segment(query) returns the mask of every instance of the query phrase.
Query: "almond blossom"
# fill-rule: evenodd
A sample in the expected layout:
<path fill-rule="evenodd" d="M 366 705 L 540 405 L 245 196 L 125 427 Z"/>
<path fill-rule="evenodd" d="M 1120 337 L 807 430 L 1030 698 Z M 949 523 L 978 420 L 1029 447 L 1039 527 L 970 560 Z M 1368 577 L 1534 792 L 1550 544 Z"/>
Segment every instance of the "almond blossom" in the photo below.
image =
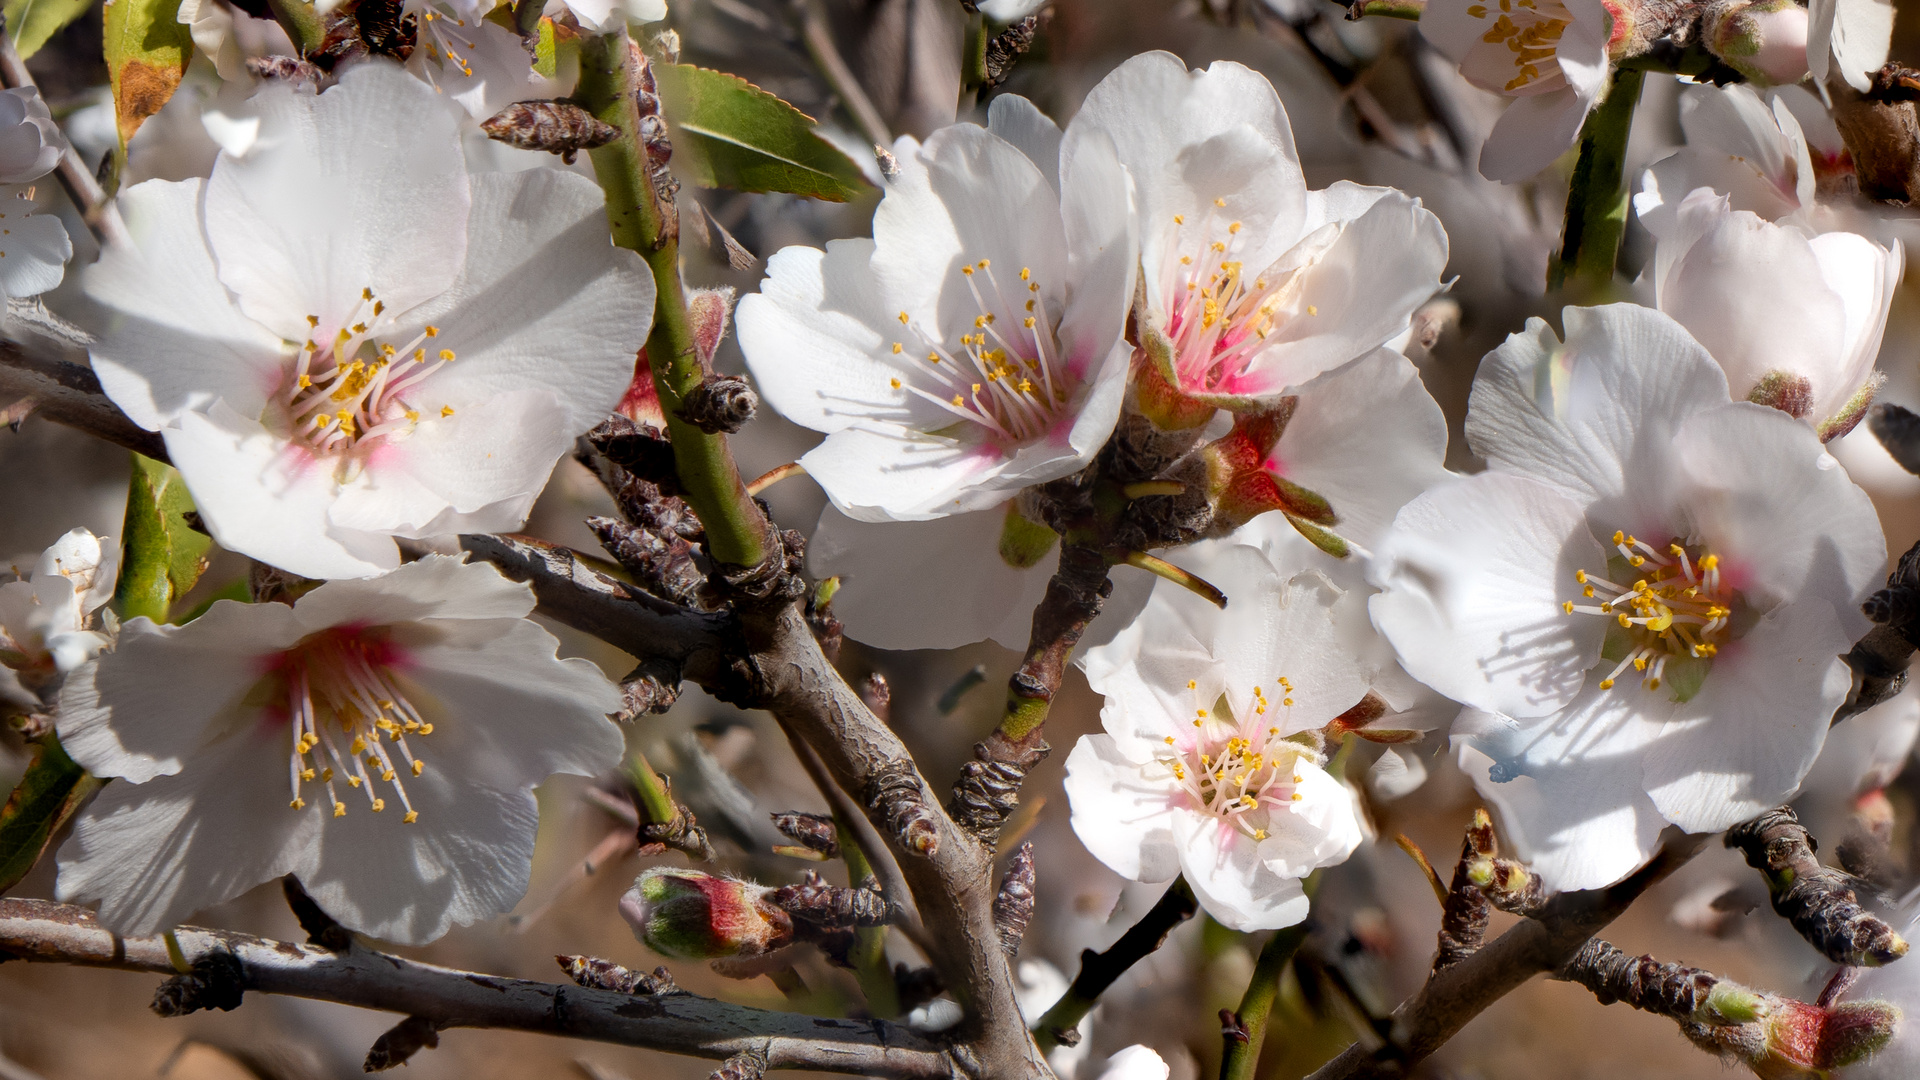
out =
<path fill-rule="evenodd" d="M 1894 0 L 1809 0 L 1809 27 L 1807 37 L 1807 57 L 1809 69 L 1815 82 L 1826 82 L 1830 73 L 1838 75 L 1857 91 L 1866 91 L 1870 84 L 1870 75 L 1886 64 L 1890 50 L 1895 9 Z"/>
<path fill-rule="evenodd" d="M 527 886 L 537 817 L 532 788 L 554 772 L 595 776 L 619 763 L 623 738 L 605 715 L 620 707 L 620 694 L 589 661 L 556 659 L 557 640 L 530 620 L 532 591 L 489 567 L 435 554 L 374 579 L 326 583 L 290 605 L 220 601 L 187 626 L 161 626 L 139 617 L 124 625 L 116 648 L 71 675 L 61 694 L 57 733 L 70 756 L 97 776 L 115 778 L 76 820 L 73 836 L 58 852 L 60 898 L 99 903 L 101 922 L 124 934 L 153 934 L 275 877 L 293 873 L 323 909 L 347 927 L 387 940 L 416 944 L 511 909 Z"/>
<path fill-rule="evenodd" d="M 1340 593 L 1325 576 L 1309 570 L 1283 576 L 1261 551 L 1242 545 L 1227 545 L 1207 565 L 1207 573 L 1236 597 L 1225 611 L 1167 583 L 1158 588 L 1146 612 L 1106 645 L 1089 651 L 1082 664 L 1091 687 L 1105 696 L 1101 733 L 1082 737 L 1068 758 L 1066 784 L 1075 832 L 1094 855 L 1125 878 L 1156 883 L 1182 873 L 1207 913 L 1231 928 L 1246 931 L 1293 925 L 1306 917 L 1309 903 L 1300 881 L 1315 869 L 1343 861 L 1363 839 L 1354 793 L 1325 770 L 1324 727 L 1365 699 L 1370 689 L 1364 668 L 1343 639 L 1332 609 Z"/>
<path fill-rule="evenodd" d="M 1635 305 L 1565 309 L 1565 343 L 1538 318 L 1485 358 L 1471 396 L 1466 434 L 1488 471 L 1439 485 L 1402 508 L 1373 568 L 1372 616 L 1410 674 L 1471 708 L 1454 726 L 1463 766 L 1497 807 L 1517 848 L 1555 889 L 1589 888 L 1617 880 L 1646 861 L 1665 825 L 1713 833 L 1785 800 L 1808 770 L 1851 683 L 1842 655 L 1867 627 L 1858 605 L 1884 571 L 1885 548 L 1872 506 L 1806 427 L 1775 410 L 1729 399 L 1725 375 L 1703 348 L 1666 315 Z"/>
<path fill-rule="evenodd" d="M 1769 90 L 1764 97 L 1750 86 L 1737 84 L 1725 87 L 1689 86 L 1681 92 L 1680 121 L 1687 145 L 1650 166 L 1633 201 L 1636 214 L 1656 236 L 1672 231 L 1680 204 L 1699 188 L 1710 188 L 1729 198 L 1733 210 L 1751 212 L 1767 220 L 1799 225 L 1819 232 L 1841 229 L 1862 230 L 1844 205 L 1827 202 L 1853 185 L 1853 163 L 1836 125 L 1820 101 L 1802 88 L 1788 86 Z"/>
<path fill-rule="evenodd" d="M 22 708 L 39 708 L 43 705 L 41 695 L 56 688 L 60 676 L 83 665 L 111 641 L 111 616 L 101 610 L 114 595 L 119 561 L 118 547 L 103 543 L 85 528 L 75 528 L 61 537 L 35 560 L 29 572 L 13 566 L 14 580 L 0 584 L 0 698 Z"/>
<path fill-rule="evenodd" d="M 1725 370 L 1733 396 L 1777 408 L 1813 427 L 1823 443 L 1848 433 L 1864 415 L 1878 384 L 1874 371 L 1893 298 L 1904 269 L 1904 249 L 1896 239 L 1889 249 L 1853 232 L 1810 233 L 1802 227 L 1770 223 L 1752 212 L 1732 209 L 1730 199 L 1706 187 L 1688 194 L 1675 213 L 1643 219 L 1661 229 L 1648 275 L 1655 305 L 1684 325 Z"/>
<path fill-rule="evenodd" d="M 1283 392 L 1372 352 L 1406 330 L 1413 310 L 1439 289 L 1448 243 L 1437 218 L 1397 190 L 1341 182 L 1318 192 L 1307 188 L 1285 108 L 1266 77 L 1236 63 L 1220 62 L 1196 72 L 1170 53 L 1152 52 L 1126 60 L 1095 87 L 1068 129 L 1069 143 L 1109 138 L 1137 187 L 1142 289 L 1136 316 L 1144 363 L 1155 374 L 1140 389 L 1143 410 L 1168 426 L 1164 413 L 1183 406 L 1152 400 L 1168 392 L 1207 405 L 1235 408 L 1274 402 Z M 1201 410 L 1182 426 L 1203 423 L 1210 410 Z"/>
<path fill-rule="evenodd" d="M 1530 179 L 1573 146 L 1585 120 L 1606 87 L 1614 26 L 1612 14 L 1602 0 L 1429 0 L 1420 17 L 1421 33 L 1460 67 L 1461 74 L 1477 87 L 1513 98 L 1482 148 L 1478 168 L 1488 179 L 1511 183 Z"/>
<path fill-rule="evenodd" d="M 581 177 L 553 169 L 467 175 L 454 118 L 425 85 L 385 62 L 367 62 L 322 94 L 276 82 L 252 99 L 260 136 L 244 157 L 222 152 L 208 181 L 140 183 L 119 197 L 134 242 L 108 251 L 87 276 L 86 290 L 108 313 L 92 360 L 107 393 L 138 425 L 161 432 L 208 528 L 221 545 L 306 577 L 365 577 L 398 564 L 393 538 L 517 528 L 571 439 L 604 418 L 623 394 L 651 318 L 653 285 L 637 255 L 610 246 L 598 187 Z"/>

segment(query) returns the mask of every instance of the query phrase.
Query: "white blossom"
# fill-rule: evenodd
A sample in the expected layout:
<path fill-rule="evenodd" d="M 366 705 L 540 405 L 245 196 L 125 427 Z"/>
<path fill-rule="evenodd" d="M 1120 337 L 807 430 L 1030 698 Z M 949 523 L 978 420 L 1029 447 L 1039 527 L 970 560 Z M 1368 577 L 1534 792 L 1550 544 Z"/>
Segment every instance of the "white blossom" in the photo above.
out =
<path fill-rule="evenodd" d="M 64 901 L 99 901 L 101 921 L 122 934 L 153 934 L 273 878 L 294 873 L 323 909 L 347 927 L 387 940 L 416 944 L 511 909 L 527 887 L 537 815 L 532 788 L 552 773 L 596 775 L 619 763 L 623 738 L 605 714 L 620 707 L 618 690 L 588 661 L 556 659 L 557 640 L 525 617 L 533 608 L 532 591 L 488 566 L 435 555 L 371 580 L 327 582 L 292 604 L 219 602 L 186 626 L 158 626 L 141 617 L 126 623 L 114 650 L 71 675 L 61 694 L 58 734 L 71 757 L 97 776 L 115 778 L 76 820 L 73 837 L 59 852 L 58 894 Z"/>
<path fill-rule="evenodd" d="M 13 567 L 14 579 L 0 585 L 0 698 L 29 709 L 41 706 L 38 692 L 51 687 L 60 676 L 81 666 L 112 640 L 99 611 L 114 596 L 120 551 L 111 544 L 104 545 L 85 527 L 70 530 L 32 562 L 30 572 Z"/>
<path fill-rule="evenodd" d="M 1439 485 L 1403 507 L 1371 573 L 1383 591 L 1370 602 L 1374 619 L 1413 676 L 1472 708 L 1454 725 L 1464 767 L 1495 806 L 1521 855 L 1556 889 L 1591 888 L 1617 880 L 1644 862 L 1669 822 L 1692 832 L 1716 832 L 1785 800 L 1811 764 L 1851 680 L 1841 656 L 1867 627 L 1858 605 L 1884 572 L 1885 549 L 1872 506 L 1806 428 L 1774 410 L 1729 400 L 1725 376 L 1709 355 L 1669 317 L 1636 305 L 1565 309 L 1565 344 L 1538 318 L 1484 360 L 1470 400 L 1467 433 L 1488 471 Z"/>
<path fill-rule="evenodd" d="M 1526 0 L 1516 3 L 1475 0 L 1429 0 L 1420 17 L 1421 33 L 1459 66 L 1462 75 L 1477 87 L 1513 98 L 1482 148 L 1478 168 L 1488 179 L 1516 183 L 1536 175 L 1574 145 L 1585 119 L 1607 85 L 1612 17 L 1602 0 Z"/>
<path fill-rule="evenodd" d="M 37 180 L 53 170 L 69 146 L 36 87 L 28 86 L 0 91 L 0 184 L 22 184 Z"/>
<path fill-rule="evenodd" d="M 1831 73 L 1838 75 L 1857 91 L 1866 91 L 1870 85 L 1869 76 L 1887 63 L 1890 48 L 1895 8 L 1894 0 L 1809 0 L 1809 24 L 1807 50 L 1808 67 L 1815 82 L 1825 82 Z"/>
<path fill-rule="evenodd" d="M 1189 593 L 1163 584 L 1146 611 L 1109 644 L 1088 652 L 1083 663 L 1090 686 L 1103 695 L 1102 733 L 1082 737 L 1068 758 L 1066 783 L 1075 833 L 1094 855 L 1124 878 L 1155 883 L 1182 873 L 1203 907 L 1226 926 L 1245 931 L 1292 925 L 1305 918 L 1309 904 L 1300 881 L 1316 868 L 1341 862 L 1359 845 L 1363 833 L 1353 792 L 1326 771 L 1320 729 L 1359 703 L 1370 691 L 1365 671 L 1344 640 L 1332 610 L 1340 591 L 1323 575 L 1310 570 L 1283 576 L 1262 552 L 1232 544 L 1207 563 L 1208 574 L 1235 598 L 1224 611 Z"/>
<path fill-rule="evenodd" d="M 222 153 L 208 181 L 139 184 L 119 197 L 134 243 L 107 251 L 85 284 L 109 316 L 92 358 L 105 390 L 136 423 L 162 434 L 208 528 L 223 546 L 308 577 L 363 577 L 398 564 L 391 538 L 516 528 L 572 439 L 607 415 L 624 392 L 651 317 L 653 285 L 638 256 L 608 244 L 601 193 L 590 181 L 556 169 L 467 175 L 455 120 L 427 87 L 390 64 L 357 65 L 324 94 L 280 84 L 265 86 L 252 102 L 260 136 L 244 157 Z"/>

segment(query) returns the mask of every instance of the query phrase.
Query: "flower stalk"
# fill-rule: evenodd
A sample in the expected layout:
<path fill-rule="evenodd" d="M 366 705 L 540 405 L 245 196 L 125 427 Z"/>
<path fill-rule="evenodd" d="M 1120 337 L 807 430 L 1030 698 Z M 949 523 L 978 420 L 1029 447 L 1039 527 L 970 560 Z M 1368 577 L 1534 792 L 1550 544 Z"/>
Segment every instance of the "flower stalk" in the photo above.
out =
<path fill-rule="evenodd" d="M 1308 926 L 1304 922 L 1274 932 L 1262 948 L 1251 980 L 1231 1024 L 1223 1024 L 1223 1057 L 1220 1080 L 1253 1080 L 1273 1005 L 1278 995 L 1280 981 L 1297 950 L 1306 937 Z"/>
<path fill-rule="evenodd" d="M 1579 155 L 1571 185 L 1565 219 L 1562 250 L 1549 271 L 1550 288 L 1570 284 L 1584 291 L 1599 291 L 1611 284 L 1627 220 L 1629 195 L 1624 175 L 1627 145 L 1645 74 L 1641 68 L 1623 66 L 1616 71 L 1606 99 L 1588 116 L 1582 132 Z"/>
<path fill-rule="evenodd" d="M 705 525 L 708 550 L 719 563 L 756 567 L 779 552 L 768 523 L 748 494 L 723 436 L 701 431 L 678 416 L 681 404 L 706 378 L 698 357 L 686 290 L 680 276 L 676 225 L 668 219 L 672 211 L 657 196 L 642 122 L 657 112 L 657 102 L 645 84 L 647 60 L 623 30 L 593 40 L 583 47 L 578 99 L 602 121 L 621 129 L 623 137 L 589 152 L 604 193 L 614 242 L 643 256 L 655 279 L 657 294 L 654 324 L 645 351 L 664 413 L 684 496 Z"/>
<path fill-rule="evenodd" d="M 1162 946 L 1172 930 L 1194 914 L 1199 904 L 1185 878 L 1176 878 L 1153 908 L 1104 952 L 1082 951 L 1080 969 L 1066 993 L 1033 1026 L 1035 1042 L 1044 1053 L 1058 1046 L 1078 1042 L 1077 1024 L 1091 1011 L 1100 996 L 1133 965 Z"/>

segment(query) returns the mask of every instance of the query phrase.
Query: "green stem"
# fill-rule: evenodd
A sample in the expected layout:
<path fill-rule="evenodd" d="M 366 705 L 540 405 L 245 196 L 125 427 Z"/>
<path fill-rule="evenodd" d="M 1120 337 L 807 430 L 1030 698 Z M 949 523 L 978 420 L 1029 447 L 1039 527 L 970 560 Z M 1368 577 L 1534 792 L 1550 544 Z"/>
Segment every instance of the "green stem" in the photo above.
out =
<path fill-rule="evenodd" d="M 1271 1011 L 1277 995 L 1281 978 L 1307 933 L 1304 923 L 1275 931 L 1261 951 L 1252 977 L 1237 1012 L 1239 1023 L 1246 1035 L 1243 1041 L 1236 1032 L 1225 1035 L 1220 1080 L 1253 1080 Z"/>
<path fill-rule="evenodd" d="M 1624 175 L 1627 145 L 1645 74 L 1641 68 L 1624 66 L 1615 73 L 1607 97 L 1588 117 L 1581 135 L 1579 156 L 1571 183 L 1564 228 L 1562 251 L 1550 270 L 1550 287 L 1572 284 L 1589 291 L 1602 291 L 1611 284 L 1627 220 L 1628 190 Z"/>
<path fill-rule="evenodd" d="M 664 782 L 641 753 L 634 752 L 628 766 L 628 775 L 638 795 L 643 815 L 652 824 L 665 824 L 673 821 L 677 815 L 678 809 L 671 798 Z"/>
<path fill-rule="evenodd" d="M 1033 1027 L 1033 1037 L 1043 1054 L 1060 1044 L 1060 1034 L 1074 1029 L 1093 1008 L 1102 993 L 1134 964 L 1159 948 L 1174 928 L 1191 916 L 1197 908 L 1196 898 L 1183 877 L 1177 877 L 1152 909 L 1103 954 L 1087 950 L 1082 953 L 1080 969 L 1069 989 Z"/>
<path fill-rule="evenodd" d="M 1342 4 L 1348 7 L 1350 20 L 1365 17 L 1381 17 L 1416 21 L 1420 19 L 1425 7 L 1425 0 L 1366 0 L 1358 4 Z"/>
<path fill-rule="evenodd" d="M 887 961 L 885 946 L 888 927 L 861 927 L 854 931 L 854 943 L 846 955 L 868 1005 L 869 1014 L 880 1019 L 893 1019 L 901 1013 L 897 985 Z M 876 876 L 867 855 L 857 842 L 858 833 L 842 814 L 835 813 L 835 821 L 842 858 L 846 866 L 850 885 L 858 887 Z"/>
<path fill-rule="evenodd" d="M 311 0 L 268 0 L 269 9 L 302 56 L 306 56 L 318 50 L 324 42 L 326 33 L 323 19 Z"/>
<path fill-rule="evenodd" d="M 537 33 L 545 4 L 540 0 L 515 0 L 512 10 L 516 29 L 523 38 L 531 38 Z"/>
<path fill-rule="evenodd" d="M 670 228 L 666 211 L 655 197 L 645 150 L 638 136 L 641 120 L 638 108 L 639 58 L 624 29 L 586 42 L 581 54 L 581 70 L 576 99 L 602 120 L 622 130 L 624 136 L 589 153 L 605 196 L 613 243 L 639 253 L 648 264 L 656 285 L 655 320 L 645 349 L 666 420 L 680 483 L 687 501 L 703 523 L 709 555 L 722 564 L 759 566 L 774 549 L 769 523 L 747 493 L 724 437 L 703 432 L 677 416 L 683 399 L 707 377 L 696 354 L 685 289 L 678 266 L 677 229 Z"/>

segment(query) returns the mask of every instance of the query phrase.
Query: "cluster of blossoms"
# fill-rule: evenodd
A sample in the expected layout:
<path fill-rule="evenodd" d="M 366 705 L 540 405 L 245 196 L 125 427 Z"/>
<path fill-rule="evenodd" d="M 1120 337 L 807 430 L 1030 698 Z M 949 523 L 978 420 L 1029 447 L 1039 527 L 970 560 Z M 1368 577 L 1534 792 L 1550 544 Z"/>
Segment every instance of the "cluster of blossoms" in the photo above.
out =
<path fill-rule="evenodd" d="M 1686 147 L 1647 168 L 1631 206 L 1653 244 L 1630 302 L 1569 306 L 1514 333 L 1479 361 L 1463 428 L 1477 472 L 1448 470 L 1448 421 L 1405 351 L 1425 308 L 1448 289 L 1449 240 L 1437 216 L 1401 190 L 1342 181 L 1311 189 L 1285 105 L 1266 77 L 1231 61 L 1194 71 L 1168 52 L 1134 56 L 1103 77 L 1063 129 L 1022 96 L 996 96 L 983 117 L 885 147 L 871 236 L 779 250 L 737 312 L 738 342 L 759 395 L 821 440 L 796 463 L 828 496 L 807 551 L 847 637 L 890 650 L 1039 642 L 1042 608 L 1089 559 L 1103 575 L 1065 645 L 1104 707 L 1065 762 L 1073 832 L 1097 860 L 1134 882 L 1184 880 L 1209 916 L 1240 932 L 1295 926 L 1308 917 L 1313 874 L 1348 860 L 1374 833 L 1369 807 L 1417 787 L 1439 732 L 1546 890 L 1605 887 L 1648 863 L 1666 829 L 1719 833 L 1798 793 L 1856 684 L 1848 661 L 1888 557 L 1874 505 L 1827 448 L 1867 417 L 1905 253 L 1896 229 L 1846 198 L 1854 164 L 1825 105 L 1791 83 L 1830 72 L 1860 87 L 1885 58 L 1890 9 L 1874 0 L 1712 4 L 1693 43 L 1752 84 L 1685 90 Z M 284 874 L 350 930 L 413 944 L 512 909 L 531 875 L 537 785 L 553 774 L 602 775 L 619 766 L 630 697 L 532 621 L 533 590 L 445 551 L 448 536 L 520 529 L 562 458 L 654 384 L 646 353 L 657 293 L 646 259 L 610 243 L 603 189 L 569 169 L 471 170 L 462 140 L 503 106 L 568 91 L 486 3 L 406 0 L 413 51 L 262 84 L 205 121 L 222 146 L 204 178 L 134 183 L 116 197 L 126 229 L 82 275 L 93 371 L 111 403 L 164 446 L 208 536 L 259 564 L 253 604 L 221 599 L 176 622 L 114 615 L 119 548 L 77 528 L 0 585 L 0 701 L 50 721 L 70 759 L 109 784 L 75 818 L 55 887 L 120 933 L 152 934 Z M 1616 0 L 1427 0 L 1419 29 L 1474 85 L 1510 99 L 1473 166 L 1488 180 L 1520 183 L 1553 166 L 1674 28 Z M 759 960 L 814 932 L 757 883 L 655 866 L 621 904 L 641 941 L 674 958 Z M 57 219 L 0 215 L 0 289 L 13 301 L 59 286 L 73 249 Z M 43 177 L 68 150 L 37 94 L 0 92 L 0 183 Z M 178 16 L 236 83 L 243 14 L 196 2 Z M 660 17 L 659 4 L 554 0 L 543 18 L 590 30 Z M 1848 783 L 1894 770 L 1878 742 L 1833 753 Z M 1166 1080 L 1167 1063 L 1140 1047 L 1114 1058 L 1113 1080 Z M 1915 729 L 1911 698 L 1879 716 L 1902 757 Z M 724 329 L 726 301 L 707 291 L 703 318 Z"/>

